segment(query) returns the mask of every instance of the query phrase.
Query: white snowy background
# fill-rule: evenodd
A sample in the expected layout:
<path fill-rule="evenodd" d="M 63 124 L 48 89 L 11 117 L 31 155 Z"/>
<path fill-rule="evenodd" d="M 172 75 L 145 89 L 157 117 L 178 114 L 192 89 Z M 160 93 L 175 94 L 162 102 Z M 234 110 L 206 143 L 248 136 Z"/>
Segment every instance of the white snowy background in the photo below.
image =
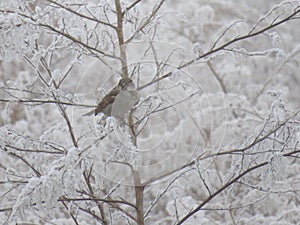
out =
<path fill-rule="evenodd" d="M 0 224 L 53 224 L 57 225 L 80 224 L 152 224 L 167 225 L 172 224 L 209 225 L 213 224 L 244 225 L 270 224 L 282 225 L 297 224 L 300 220 L 299 210 L 300 172 L 299 156 L 300 58 L 300 1 L 216 0 L 154 0 L 12 0 L 0 1 Z M 126 124 L 114 119 L 82 115 L 91 110 L 118 82 L 126 72 L 125 68 L 139 90 L 140 100 L 132 112 Z"/>

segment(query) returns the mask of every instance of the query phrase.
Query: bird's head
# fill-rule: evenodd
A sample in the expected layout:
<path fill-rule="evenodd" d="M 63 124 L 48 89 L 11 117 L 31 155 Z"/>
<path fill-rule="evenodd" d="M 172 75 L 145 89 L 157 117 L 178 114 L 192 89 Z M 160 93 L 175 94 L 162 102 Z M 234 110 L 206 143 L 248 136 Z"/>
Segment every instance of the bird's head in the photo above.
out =
<path fill-rule="evenodd" d="M 129 78 L 122 78 L 119 82 L 119 83 L 118 85 L 122 88 L 120 89 L 125 89 L 129 87 L 134 87 L 134 85 L 133 81 Z"/>

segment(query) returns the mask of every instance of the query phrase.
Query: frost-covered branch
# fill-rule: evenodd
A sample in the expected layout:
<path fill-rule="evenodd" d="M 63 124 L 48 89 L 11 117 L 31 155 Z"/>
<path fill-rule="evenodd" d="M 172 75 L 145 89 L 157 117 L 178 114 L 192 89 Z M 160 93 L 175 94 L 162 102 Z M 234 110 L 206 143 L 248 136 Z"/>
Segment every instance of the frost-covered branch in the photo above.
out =
<path fill-rule="evenodd" d="M 41 174 L 38 170 L 33 167 L 35 166 L 32 166 L 30 162 L 29 162 L 23 157 L 15 153 L 11 152 L 8 153 L 8 154 L 13 156 L 14 157 L 19 159 L 25 163 L 35 174 L 38 178 L 39 176 L 40 178 Z"/>
<path fill-rule="evenodd" d="M 115 224 L 222 224 L 228 222 L 235 224 L 253 224 L 292 223 L 298 214 L 293 215 L 297 201 L 292 193 L 298 191 L 300 148 L 299 98 L 298 57 L 299 48 L 297 40 L 300 13 L 299 0 L 285 1 L 275 6 L 275 0 L 255 3 L 228 1 L 224 4 L 219 1 L 170 1 L 163 0 L 153 1 L 132 0 L 66 1 L 59 0 L 29 1 L 10 0 L 0 2 L 0 110 L 0 171 L 1 199 L 0 220 L 8 224 L 31 223 L 68 224 L 97 223 L 106 225 Z M 110 108 L 125 107 L 130 96 L 125 87 L 113 89 L 120 79 L 130 77 L 139 91 L 140 101 L 129 110 L 124 118 L 109 117 Z M 110 99 L 103 112 L 95 116 L 82 116 L 81 108 L 94 107 L 104 99 Z M 124 102 L 114 101 L 124 97 Z"/>
<path fill-rule="evenodd" d="M 248 169 L 232 179 L 219 189 L 213 193 L 199 205 L 195 208 L 193 209 L 186 215 L 175 224 L 178 225 L 182 224 L 192 216 L 200 210 L 209 202 L 214 198 L 220 194 L 222 192 L 238 181 L 240 179 L 249 173 L 255 170 L 268 164 L 268 162 L 264 162 L 264 163 L 259 164 Z"/>
<path fill-rule="evenodd" d="M 144 181 L 144 185 L 150 185 L 155 182 L 166 177 L 171 176 L 179 172 L 180 171 L 185 171 L 185 169 L 190 168 L 197 164 L 200 161 L 225 155 L 241 154 L 242 155 L 245 151 L 250 149 L 254 147 L 263 141 L 269 139 L 271 135 L 275 133 L 281 128 L 285 125 L 296 116 L 299 114 L 300 110 L 298 110 L 289 117 L 283 122 L 279 124 L 275 127 L 262 136 L 262 134 L 264 130 L 261 130 L 251 143 L 246 146 L 239 149 L 235 149 L 222 151 L 218 151 L 217 153 L 210 154 L 210 152 L 209 151 L 205 152 L 200 155 L 194 160 L 180 167 L 168 172 L 164 173 L 152 178 L 145 182 Z M 282 156 L 290 156 L 297 153 L 298 152 L 293 151 L 292 152 L 286 153 Z"/>
<path fill-rule="evenodd" d="M 263 28 L 262 28 L 255 32 L 251 32 L 245 35 L 240 36 L 233 39 L 219 46 L 213 46 L 210 50 L 202 54 L 201 54 L 194 59 L 184 63 L 176 68 L 176 70 L 180 70 L 185 68 L 193 64 L 202 59 L 204 59 L 210 56 L 223 50 L 226 50 L 227 47 L 239 42 L 264 34 L 265 32 L 273 29 L 285 23 L 294 19 L 298 19 L 297 16 L 300 12 L 300 9 L 295 9 L 293 13 L 286 17 Z M 139 91 L 151 85 L 169 77 L 173 75 L 173 72 L 168 72 L 151 81 L 139 87 Z"/>
<path fill-rule="evenodd" d="M 90 20 L 97 23 L 110 27 L 113 29 L 117 29 L 116 28 L 113 24 L 103 21 L 100 20 L 95 18 L 96 17 L 90 17 L 70 8 L 64 5 L 59 3 L 59 2 L 52 0 L 45 0 L 47 1 L 51 3 L 52 3 L 60 8 L 62 8 L 70 12 L 71 13 L 88 20 Z"/>
<path fill-rule="evenodd" d="M 0 99 L 0 102 L 11 103 L 23 103 L 27 105 L 31 105 L 48 104 L 57 104 L 69 106 L 82 107 L 96 107 L 96 105 L 78 104 L 80 103 L 65 102 L 57 100 L 52 100 L 32 99 Z"/>

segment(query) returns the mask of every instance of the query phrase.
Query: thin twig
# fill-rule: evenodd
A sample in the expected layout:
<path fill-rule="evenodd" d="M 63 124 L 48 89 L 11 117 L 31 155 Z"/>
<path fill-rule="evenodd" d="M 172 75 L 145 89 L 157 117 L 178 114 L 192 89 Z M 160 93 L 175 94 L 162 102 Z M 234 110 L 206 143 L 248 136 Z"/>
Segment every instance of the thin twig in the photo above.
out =
<path fill-rule="evenodd" d="M 132 8 L 142 1 L 143 0 L 137 0 L 131 4 L 125 8 L 126 9 L 122 12 L 122 16 L 124 16 L 126 12 L 127 12 Z"/>
<path fill-rule="evenodd" d="M 268 162 L 264 162 L 262 163 L 257 165 L 250 168 L 246 170 L 242 173 L 237 176 L 224 185 L 219 189 L 202 202 L 202 203 L 192 210 L 180 220 L 175 224 L 178 225 L 179 225 L 184 223 L 185 221 L 196 213 L 203 208 L 204 204 L 205 205 L 218 195 L 229 187 L 233 184 L 237 182 L 238 180 L 246 175 L 252 171 L 264 166 L 268 164 Z"/>
<path fill-rule="evenodd" d="M 96 19 L 92 17 L 87 16 L 76 11 L 71 9 L 72 8 L 67 7 L 64 5 L 52 0 L 45 0 L 52 3 L 60 7 L 61 8 L 62 8 L 78 16 L 84 18 L 88 20 L 90 20 L 103 25 L 110 27 L 114 29 L 115 29 L 117 28 L 110 23 L 107 23 L 107 22 Z"/>
<path fill-rule="evenodd" d="M 198 61 L 224 49 L 229 46 L 237 42 L 251 38 L 257 36 L 282 24 L 290 20 L 294 19 L 294 18 L 300 11 L 300 9 L 296 9 L 292 14 L 281 20 L 257 31 L 252 33 L 235 38 L 229 41 L 218 47 L 216 47 L 205 53 L 200 55 L 194 59 L 187 62 L 177 67 L 175 70 L 180 70 L 185 68 Z M 139 87 L 138 90 L 141 90 L 163 79 L 170 77 L 173 73 L 173 71 L 171 71 L 153 80 L 146 84 Z"/>
<path fill-rule="evenodd" d="M 11 99 L 0 99 L 0 102 L 13 103 L 24 103 L 41 104 L 57 104 L 70 106 L 85 107 L 96 107 L 96 105 L 91 105 L 83 104 L 68 102 L 63 102 L 58 100 L 54 100 L 48 99 L 50 100 L 33 99 L 17 99 L 19 100 Z"/>

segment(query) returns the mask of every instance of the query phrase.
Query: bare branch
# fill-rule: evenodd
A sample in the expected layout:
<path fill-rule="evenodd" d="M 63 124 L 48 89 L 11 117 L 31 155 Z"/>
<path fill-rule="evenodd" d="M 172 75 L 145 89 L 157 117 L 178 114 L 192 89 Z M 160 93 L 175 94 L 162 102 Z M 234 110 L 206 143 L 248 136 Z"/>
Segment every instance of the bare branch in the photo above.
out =
<path fill-rule="evenodd" d="M 126 9 L 122 12 L 122 16 L 124 16 L 126 12 L 133 8 L 135 6 L 143 0 L 137 0 L 133 2 L 133 3 L 126 7 Z"/>
<path fill-rule="evenodd" d="M 25 149 L 19 148 L 14 146 L 8 145 L 7 144 L 3 146 L 6 148 L 9 148 L 13 149 L 17 151 L 24 152 L 37 153 L 41 153 L 46 154 L 44 153 L 53 154 L 65 154 L 65 152 L 61 151 L 53 151 L 41 149 L 41 150 Z"/>
<path fill-rule="evenodd" d="M 61 104 L 57 104 L 58 108 L 59 108 L 61 113 L 65 120 L 67 124 L 69 131 L 74 147 L 78 148 L 78 143 L 75 136 L 72 125 L 71 124 L 68 114 L 67 115 L 66 111 Z"/>
<path fill-rule="evenodd" d="M 21 156 L 12 152 L 9 152 L 8 154 L 20 159 L 21 160 L 35 173 L 37 177 L 41 177 L 41 173 L 36 169 L 25 159 Z"/>
<path fill-rule="evenodd" d="M 88 190 L 92 196 L 93 194 L 94 196 L 94 191 L 91 183 L 90 180 L 91 175 L 92 171 L 92 167 L 91 167 L 88 173 L 88 174 L 87 176 L 87 172 L 83 172 L 84 179 L 86 184 L 87 184 Z M 107 225 L 108 223 L 104 210 L 102 205 L 99 204 L 97 205 L 102 219 L 104 225 Z"/>
<path fill-rule="evenodd" d="M 200 55 L 194 59 L 187 62 L 177 67 L 176 70 L 180 70 L 193 64 L 194 63 L 215 53 L 225 49 L 229 46 L 237 42 L 239 42 L 257 36 L 282 24 L 288 21 L 293 20 L 296 16 L 296 15 L 300 13 L 300 9 L 297 9 L 291 14 L 285 18 L 279 21 L 257 31 L 252 33 L 235 38 L 218 47 L 215 47 L 209 51 L 205 53 Z M 169 72 L 157 78 L 146 84 L 139 87 L 139 90 L 143 89 L 163 79 L 167 78 L 171 76 L 173 72 Z"/>
<path fill-rule="evenodd" d="M 38 25 L 42 27 L 48 28 L 50 30 L 60 35 L 61 35 L 75 43 L 87 49 L 95 52 L 100 54 L 100 55 L 116 59 L 118 59 L 118 57 L 117 56 L 106 53 L 103 51 L 84 43 L 77 39 L 73 36 L 69 34 L 59 30 L 47 24 L 39 23 Z"/>
<path fill-rule="evenodd" d="M 183 224 L 186 220 L 199 211 L 209 202 L 218 195 L 240 179 L 252 171 L 264 166 L 268 164 L 268 162 L 264 162 L 264 163 L 259 164 L 248 169 L 234 178 L 228 182 L 226 184 L 216 191 L 206 199 L 199 205 L 195 208 L 192 210 L 180 220 L 175 224 L 178 225 Z"/>
<path fill-rule="evenodd" d="M 171 171 L 166 172 L 159 175 L 148 180 L 143 183 L 146 186 L 156 181 L 161 179 L 172 175 L 187 168 L 194 166 L 197 162 L 203 160 L 224 155 L 241 154 L 245 151 L 251 148 L 257 144 L 268 138 L 270 135 L 274 133 L 287 123 L 290 120 L 296 116 L 300 111 L 300 110 L 298 110 L 289 117 L 283 122 L 263 136 L 261 138 L 260 136 L 261 132 L 257 135 L 253 142 L 243 148 L 230 150 L 220 151 L 216 153 L 212 154 L 205 155 L 206 152 L 204 152 L 194 160 L 190 162 Z M 282 156 L 292 156 L 297 153 L 299 152 L 297 151 L 293 151 L 289 153 L 286 153 Z"/>
<path fill-rule="evenodd" d="M 137 220 L 137 224 L 142 225 L 146 224 L 145 223 L 144 216 L 144 190 L 145 186 L 141 184 L 141 180 L 140 175 L 138 171 L 133 170 L 134 187 L 135 191 L 136 204 Z"/>
<path fill-rule="evenodd" d="M 257 36 L 282 24 L 288 21 L 293 19 L 296 15 L 300 13 L 300 9 L 297 9 L 295 12 L 283 19 L 279 21 L 257 31 L 250 34 L 244 35 L 233 39 L 218 47 L 216 47 L 205 53 L 199 56 L 195 59 L 185 63 L 177 68 L 177 69 L 181 69 L 186 67 L 197 61 L 206 57 L 212 54 L 224 49 L 228 46 L 240 41 L 244 40 Z"/>
<path fill-rule="evenodd" d="M 212 73 L 219 83 L 221 87 L 223 92 L 226 94 L 227 92 L 227 90 L 222 78 L 221 78 L 214 68 L 213 67 L 213 66 L 210 61 L 207 61 L 207 64 Z"/>
<path fill-rule="evenodd" d="M 120 55 L 122 66 L 122 77 L 125 78 L 129 76 L 128 73 L 127 57 L 126 52 L 126 47 L 124 44 L 123 24 L 123 16 L 121 7 L 120 0 L 115 0 L 115 4 L 117 16 L 117 27 L 116 29 L 119 43 Z"/>
<path fill-rule="evenodd" d="M 64 5 L 52 0 L 45 0 L 56 5 L 80 17 L 84 18 L 88 20 L 90 20 L 103 25 L 110 27 L 114 29 L 115 29 L 117 28 L 110 23 L 107 23 L 107 22 L 96 19 L 97 18 L 87 16 L 76 11 L 71 9 L 72 8 L 67 7 Z"/>
<path fill-rule="evenodd" d="M 62 201 L 62 203 L 66 209 L 68 213 L 71 217 L 76 225 L 80 225 L 79 224 L 76 218 L 68 207 L 64 201 Z"/>
<path fill-rule="evenodd" d="M 124 42 L 127 44 L 131 42 L 139 32 L 141 32 L 148 24 L 149 26 L 149 24 L 157 14 L 157 13 L 163 4 L 166 0 L 161 0 L 158 4 L 152 11 L 151 13 L 143 24 L 139 26 L 139 28 Z"/>
<path fill-rule="evenodd" d="M 76 201 L 80 202 L 81 201 L 91 201 L 109 203 L 115 203 L 127 205 L 136 209 L 136 206 L 133 204 L 122 200 L 118 200 L 106 199 L 94 197 L 89 197 L 91 198 L 64 198 L 63 201 L 68 201 L 72 202 L 72 201 L 76 202 Z M 91 196 L 90 194 L 89 196 Z"/>
<path fill-rule="evenodd" d="M 0 99 L 0 102 L 13 103 L 31 103 L 36 105 L 37 104 L 57 104 L 70 106 L 85 107 L 96 107 L 96 105 L 91 105 L 81 104 L 69 102 L 64 102 L 56 100 L 50 100 L 32 99 L 21 99 L 17 100 L 11 99 Z"/>

